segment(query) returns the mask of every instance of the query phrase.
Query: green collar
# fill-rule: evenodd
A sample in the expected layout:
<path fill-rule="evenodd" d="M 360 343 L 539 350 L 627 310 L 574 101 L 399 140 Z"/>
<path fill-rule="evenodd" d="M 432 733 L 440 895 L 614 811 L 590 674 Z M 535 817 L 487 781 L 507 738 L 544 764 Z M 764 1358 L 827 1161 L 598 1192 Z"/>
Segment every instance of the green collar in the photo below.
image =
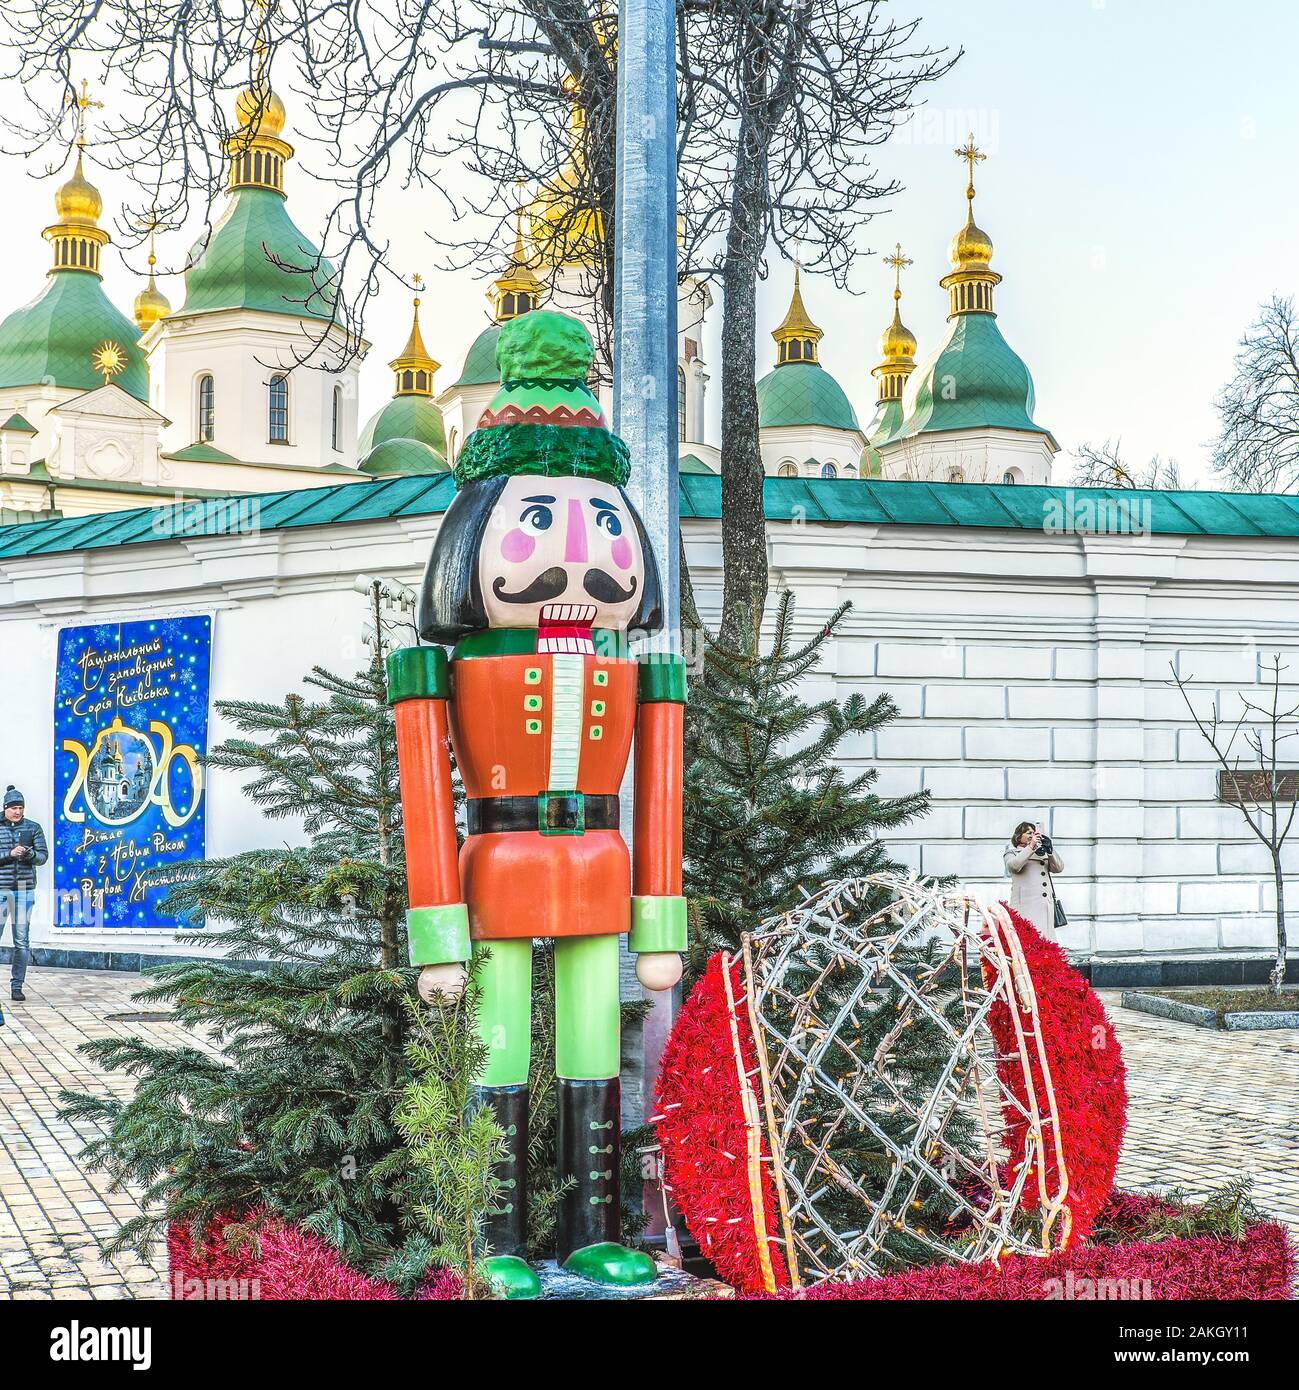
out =
<path fill-rule="evenodd" d="M 537 628 L 500 628 L 485 630 L 468 634 L 457 643 L 453 652 L 453 660 L 506 655 L 534 654 L 536 650 Z M 596 628 L 591 632 L 596 655 L 607 659 L 626 658 L 631 654 L 626 633 L 617 630 Z"/>

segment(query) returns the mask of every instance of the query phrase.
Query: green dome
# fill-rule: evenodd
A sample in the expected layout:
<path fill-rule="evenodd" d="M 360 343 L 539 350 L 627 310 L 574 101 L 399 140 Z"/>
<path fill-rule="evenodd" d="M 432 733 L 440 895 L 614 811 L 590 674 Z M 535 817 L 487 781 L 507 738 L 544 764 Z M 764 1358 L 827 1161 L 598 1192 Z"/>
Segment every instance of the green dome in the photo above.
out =
<path fill-rule="evenodd" d="M 890 441 L 898 435 L 904 422 L 903 410 L 901 400 L 880 401 L 874 414 L 865 431 L 869 445 L 876 448 Z"/>
<path fill-rule="evenodd" d="M 496 362 L 496 348 L 501 326 L 494 323 L 482 331 L 473 342 L 466 356 L 460 377 L 455 384 L 460 387 L 496 383 L 501 379 Z"/>
<path fill-rule="evenodd" d="M 844 392 L 835 379 L 817 363 L 791 362 L 775 368 L 757 383 L 760 427 L 817 425 L 842 430 L 858 430 L 859 426 L 855 413 Z"/>
<path fill-rule="evenodd" d="M 449 471 L 443 457 L 427 445 L 414 439 L 392 439 L 378 445 L 365 456 L 359 470 L 371 476 L 417 475 L 445 473 Z"/>
<path fill-rule="evenodd" d="M 45 287 L 34 301 L 10 314 L 0 325 L 0 388 L 46 384 L 87 391 L 103 385 L 103 376 L 92 367 L 91 355 L 105 341 L 115 342 L 126 352 L 127 366 L 114 382 L 141 402 L 148 399 L 148 375 L 144 354 L 138 349 L 139 329 L 108 300 L 98 276 L 84 271 L 62 270 L 51 274 Z"/>
<path fill-rule="evenodd" d="M 309 275 L 284 267 L 314 267 L 319 252 L 291 221 L 282 195 L 269 189 L 244 187 L 232 194 L 229 206 L 205 245 L 200 244 L 186 275 L 186 298 L 179 314 L 231 309 L 249 309 L 328 321 L 332 316 L 334 268 L 325 260 Z"/>
<path fill-rule="evenodd" d="M 901 433 L 907 437 L 919 433 L 986 428 L 999 428 L 1049 434 L 1031 419 L 1036 401 L 1029 369 L 1007 344 L 992 314 L 972 313 L 954 317 L 947 340 L 930 362 L 916 372 L 908 394 L 908 414 Z"/>
<path fill-rule="evenodd" d="M 362 460 L 377 446 L 391 441 L 410 440 L 428 447 L 441 458 L 446 458 L 446 443 L 442 415 L 435 403 L 426 396 L 412 394 L 395 397 L 373 416 L 363 429 L 358 440 L 357 453 Z"/>

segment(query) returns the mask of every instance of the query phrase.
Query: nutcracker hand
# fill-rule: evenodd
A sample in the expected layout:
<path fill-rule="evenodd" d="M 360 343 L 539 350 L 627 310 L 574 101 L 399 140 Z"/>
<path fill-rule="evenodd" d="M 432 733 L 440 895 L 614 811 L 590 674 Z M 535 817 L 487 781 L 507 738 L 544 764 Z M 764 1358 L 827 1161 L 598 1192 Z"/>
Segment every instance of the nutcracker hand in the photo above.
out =
<path fill-rule="evenodd" d="M 453 962 L 426 966 L 421 969 L 417 985 L 420 998 L 429 1006 L 455 1003 L 463 992 L 466 979 L 465 964 Z"/>
<path fill-rule="evenodd" d="M 680 980 L 682 973 L 682 958 L 675 952 L 646 952 L 637 957 L 636 972 L 640 983 L 649 990 L 659 992 L 672 988 Z"/>

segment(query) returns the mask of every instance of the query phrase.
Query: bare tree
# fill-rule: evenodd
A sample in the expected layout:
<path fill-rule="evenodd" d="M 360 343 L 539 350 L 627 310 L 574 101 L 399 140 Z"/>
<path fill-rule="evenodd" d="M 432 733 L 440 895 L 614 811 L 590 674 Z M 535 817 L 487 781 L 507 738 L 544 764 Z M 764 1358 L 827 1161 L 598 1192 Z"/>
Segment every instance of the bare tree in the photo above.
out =
<path fill-rule="evenodd" d="M 1121 458 L 1121 441 L 1106 441 L 1103 445 L 1081 444 L 1075 454 L 1072 482 L 1073 486 L 1157 490 L 1181 490 L 1184 486 L 1176 459 L 1165 460 L 1156 454 L 1146 465 L 1129 468 Z"/>
<path fill-rule="evenodd" d="M 1299 809 L 1299 782 L 1295 769 L 1282 767 L 1282 754 L 1288 741 L 1299 735 L 1299 703 L 1283 709 L 1282 676 L 1288 669 L 1275 654 L 1270 668 L 1270 702 L 1258 703 L 1241 694 L 1241 715 L 1233 722 L 1222 720 L 1215 704 L 1207 715 L 1198 714 L 1186 684 L 1173 667 L 1173 678 L 1199 731 L 1212 750 L 1222 772 L 1220 782 L 1224 798 L 1237 807 L 1253 835 L 1265 846 L 1271 859 L 1275 889 L 1276 957 L 1269 979 L 1273 993 L 1280 995 L 1287 970 L 1287 940 L 1282 849 Z M 1239 740 L 1245 751 L 1235 752 Z"/>
<path fill-rule="evenodd" d="M 121 218 L 122 240 L 139 245 L 145 224 L 209 223 L 223 177 L 230 97 L 267 69 L 295 96 L 295 131 L 308 167 L 339 190 L 319 239 L 339 320 L 359 342 L 367 301 L 394 270 L 374 212 L 379 189 L 396 183 L 436 200 L 441 214 L 424 215 L 442 269 L 460 270 L 499 256 L 520 181 L 535 189 L 529 209 L 534 273 L 553 280 L 558 272 L 596 309 L 598 360 L 607 378 L 613 291 L 617 7 L 609 0 L 25 0 L 6 0 L 0 20 L 9 41 L 8 75 L 28 102 L 26 117 L 8 122 L 23 148 L 68 148 L 76 84 L 88 66 L 113 75 L 123 101 L 99 123 L 94 154 L 103 163 L 128 170 L 142 196 Z M 917 41 L 918 21 L 895 21 L 881 0 L 677 0 L 680 268 L 682 275 L 718 282 L 724 299 L 721 354 L 724 613 L 732 638 L 746 615 L 760 615 L 768 588 L 756 388 L 756 290 L 770 245 L 785 256 L 797 240 L 804 264 L 843 285 L 876 205 L 899 186 L 879 175 L 869 156 L 913 107 L 921 88 L 945 73 L 956 59 Z"/>
<path fill-rule="evenodd" d="M 1212 448 L 1212 468 L 1235 490 L 1251 492 L 1291 492 L 1299 483 L 1299 328 L 1292 299 L 1275 296 L 1260 309 L 1259 317 L 1246 331 L 1235 360 L 1234 374 L 1216 401 L 1220 422 L 1220 433 Z"/>
<path fill-rule="evenodd" d="M 722 251 L 701 269 L 719 279 L 723 298 L 721 357 L 721 442 L 723 585 L 722 641 L 736 644 L 743 629 L 761 617 L 768 588 L 762 464 L 758 435 L 756 290 L 771 243 L 786 256 L 796 242 L 804 265 L 843 286 L 875 204 L 899 188 L 880 177 L 869 155 L 913 108 L 920 88 L 948 71 L 956 59 L 917 42 L 918 21 L 896 22 L 873 0 L 687 0 L 683 50 L 693 122 L 687 130 L 683 203 L 700 232 L 717 231 Z"/>

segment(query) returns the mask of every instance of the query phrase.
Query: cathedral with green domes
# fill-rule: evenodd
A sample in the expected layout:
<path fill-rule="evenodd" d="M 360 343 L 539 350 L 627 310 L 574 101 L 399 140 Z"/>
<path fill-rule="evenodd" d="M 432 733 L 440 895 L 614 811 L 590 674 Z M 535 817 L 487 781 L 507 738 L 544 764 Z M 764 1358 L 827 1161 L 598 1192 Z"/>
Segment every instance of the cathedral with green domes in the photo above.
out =
<path fill-rule="evenodd" d="M 293 156 L 284 103 L 260 78 L 237 98 L 235 131 L 226 144 L 227 187 L 221 215 L 189 254 L 180 304 L 174 308 L 157 283 L 152 245 L 149 276 L 129 316 L 112 303 L 101 284 L 101 259 L 110 246 L 101 196 L 87 176 L 84 87 L 74 173 L 56 192 L 50 270 L 40 294 L 0 322 L 0 519 L 12 522 L 126 509 L 172 500 L 277 492 L 326 484 L 448 472 L 500 383 L 495 351 L 501 325 L 544 304 L 590 319 L 590 246 L 568 229 L 556 256 L 556 203 L 571 195 L 565 187 L 543 188 L 516 216 L 512 254 L 488 291 L 488 323 L 473 337 L 451 384 L 437 385 L 438 364 L 425 342 L 417 294 L 407 341 L 392 362 L 393 396 L 375 410 L 359 411 L 358 369 L 369 348 L 335 321 L 338 273 L 292 220 L 285 181 Z M 920 366 L 917 340 L 901 320 L 901 246 L 885 259 L 894 273 L 892 320 L 879 340 L 875 412 L 863 426 L 843 386 L 819 361 L 822 332 L 809 311 L 797 265 L 787 312 L 773 330 L 774 362 L 757 382 L 761 455 L 768 474 L 780 478 L 907 479 L 943 482 L 1047 483 L 1058 444 L 1036 419 L 1031 374 L 1003 337 L 995 313 L 991 238 L 974 223 L 974 169 L 983 156 L 971 142 L 959 152 L 968 164 L 966 221 L 950 242 L 947 335 Z M 717 473 L 721 450 L 707 438 L 707 371 L 700 347 L 712 300 L 706 283 L 683 279 L 678 300 L 678 446 L 682 473 Z M 557 266 L 544 281 L 534 269 L 541 261 Z"/>

